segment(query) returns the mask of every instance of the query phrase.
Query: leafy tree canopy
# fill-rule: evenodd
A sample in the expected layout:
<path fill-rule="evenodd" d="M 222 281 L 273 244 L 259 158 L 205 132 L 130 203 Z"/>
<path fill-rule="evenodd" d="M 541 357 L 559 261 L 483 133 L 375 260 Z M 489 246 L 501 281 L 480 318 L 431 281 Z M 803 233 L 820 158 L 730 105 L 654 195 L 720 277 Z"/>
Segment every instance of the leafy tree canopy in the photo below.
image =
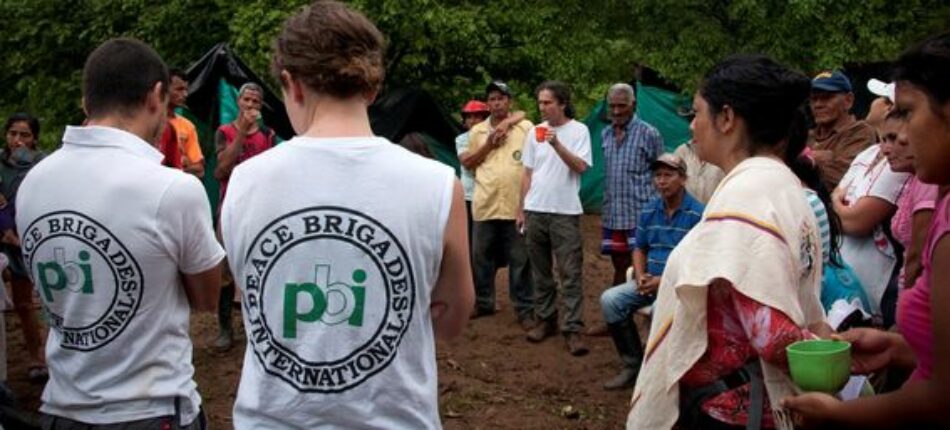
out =
<path fill-rule="evenodd" d="M 514 88 L 519 106 L 535 116 L 532 89 L 544 79 L 559 79 L 572 84 L 579 113 L 585 114 L 612 82 L 632 80 L 636 64 L 646 64 L 686 91 L 693 89 L 702 73 L 723 57 L 734 52 L 763 52 L 808 73 L 853 62 L 889 61 L 909 43 L 950 28 L 950 4 L 941 0 L 787 0 L 640 0 L 635 2 L 614 0 L 509 1 L 435 0 L 353 0 L 348 3 L 365 12 L 387 36 L 387 86 L 416 86 L 430 91 L 452 112 L 469 98 L 481 96 L 486 83 L 493 78 L 505 80 Z M 0 0 L 0 27 L 5 32 L 0 44 L 0 115 L 26 110 L 40 117 L 44 128 L 42 143 L 47 147 L 55 146 L 64 125 L 81 123 L 80 78 L 85 57 L 101 42 L 115 36 L 134 36 L 154 46 L 170 65 L 184 68 L 217 42 L 226 41 L 261 75 L 266 77 L 273 40 L 284 19 L 306 1 L 300 0 L 167 0 L 161 3 L 143 0 Z"/>

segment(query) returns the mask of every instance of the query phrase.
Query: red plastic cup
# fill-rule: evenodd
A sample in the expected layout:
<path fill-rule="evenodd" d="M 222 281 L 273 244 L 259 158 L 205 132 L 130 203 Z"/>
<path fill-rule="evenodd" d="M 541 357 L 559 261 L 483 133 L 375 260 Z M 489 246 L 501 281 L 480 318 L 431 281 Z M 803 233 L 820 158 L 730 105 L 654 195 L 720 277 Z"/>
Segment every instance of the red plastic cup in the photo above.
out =
<path fill-rule="evenodd" d="M 543 143 L 547 140 L 545 140 L 547 132 L 547 127 L 538 125 L 540 126 L 535 126 L 536 139 L 537 143 Z"/>

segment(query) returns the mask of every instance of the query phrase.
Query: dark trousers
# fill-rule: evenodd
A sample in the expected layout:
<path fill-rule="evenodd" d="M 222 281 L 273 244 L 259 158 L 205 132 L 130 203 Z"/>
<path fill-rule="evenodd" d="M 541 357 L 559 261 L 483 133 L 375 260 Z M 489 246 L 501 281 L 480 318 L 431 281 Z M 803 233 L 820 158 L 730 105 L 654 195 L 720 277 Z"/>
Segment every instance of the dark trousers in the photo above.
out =
<path fill-rule="evenodd" d="M 495 273 L 507 259 L 509 270 L 509 296 L 519 320 L 534 317 L 533 292 L 531 270 L 523 238 L 517 231 L 514 220 L 488 220 L 473 222 L 473 267 L 476 291 L 476 305 L 479 310 L 493 312 L 495 307 Z"/>
<path fill-rule="evenodd" d="M 526 212 L 526 240 L 532 268 L 532 277 L 535 287 L 535 307 L 538 318 L 546 321 L 558 316 L 557 298 L 558 290 L 554 277 L 552 256 L 556 259 L 561 289 L 563 316 L 561 331 L 565 333 L 579 332 L 583 327 L 582 314 L 583 294 L 581 277 L 583 259 L 580 226 L 580 216 L 532 212 Z"/>
<path fill-rule="evenodd" d="M 177 414 L 175 415 L 159 417 L 127 422 L 108 424 L 89 424 L 57 416 L 45 414 L 40 414 L 40 425 L 43 430 L 205 430 L 207 427 L 206 419 L 203 411 L 199 411 L 198 417 L 191 423 L 184 426 L 180 425 L 180 420 Z"/>

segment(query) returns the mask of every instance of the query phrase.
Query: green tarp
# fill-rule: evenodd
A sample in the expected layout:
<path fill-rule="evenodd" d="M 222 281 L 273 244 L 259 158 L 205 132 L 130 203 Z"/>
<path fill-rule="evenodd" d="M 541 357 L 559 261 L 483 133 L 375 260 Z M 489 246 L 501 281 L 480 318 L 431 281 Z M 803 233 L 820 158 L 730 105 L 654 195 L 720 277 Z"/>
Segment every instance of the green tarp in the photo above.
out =
<path fill-rule="evenodd" d="M 637 84 L 637 115 L 641 119 L 657 128 L 663 138 L 666 151 L 670 152 L 690 138 L 689 121 L 678 113 L 691 104 L 689 97 L 663 89 Z M 602 147 L 601 132 L 608 123 L 606 101 L 601 101 L 583 121 L 588 126 L 591 136 L 593 166 L 582 175 L 580 196 L 585 213 L 600 213 L 603 196 L 604 164 Z"/>
<path fill-rule="evenodd" d="M 214 171 L 216 167 L 216 149 L 214 145 L 214 137 L 216 130 L 212 130 L 205 121 L 200 120 L 185 108 L 178 108 L 177 112 L 188 119 L 195 125 L 203 155 L 205 159 L 205 175 L 202 181 L 208 196 L 213 212 L 216 212 L 219 202 L 219 183 L 214 177 Z M 238 110 L 237 105 L 237 89 L 222 79 L 218 82 L 219 118 L 219 124 L 228 124 L 237 117 Z"/>

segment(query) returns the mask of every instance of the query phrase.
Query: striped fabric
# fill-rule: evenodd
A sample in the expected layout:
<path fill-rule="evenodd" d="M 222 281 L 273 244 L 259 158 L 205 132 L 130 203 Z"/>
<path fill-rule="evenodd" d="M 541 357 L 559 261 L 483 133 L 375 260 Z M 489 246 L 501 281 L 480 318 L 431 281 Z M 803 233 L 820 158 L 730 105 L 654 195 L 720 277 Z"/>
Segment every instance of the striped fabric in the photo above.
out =
<path fill-rule="evenodd" d="M 613 230 L 628 230 L 635 227 L 641 210 L 649 204 L 657 195 L 653 183 L 651 164 L 663 151 L 663 140 L 658 131 L 652 126 L 635 116 L 627 123 L 622 142 L 617 141 L 613 126 L 606 126 L 602 132 L 602 145 L 605 163 L 604 200 L 602 210 L 602 222 L 604 227 Z"/>
<path fill-rule="evenodd" d="M 636 229 L 622 230 L 613 230 L 602 227 L 602 237 L 601 250 L 602 254 L 625 253 L 631 253 L 636 245 Z"/>
<path fill-rule="evenodd" d="M 823 263 L 827 266 L 830 256 L 830 223 L 827 211 L 825 206 L 815 191 L 807 188 L 805 190 L 806 198 L 815 215 L 820 236 L 822 249 Z"/>
<path fill-rule="evenodd" d="M 701 220 L 704 206 L 684 190 L 684 198 L 679 208 L 673 213 L 672 217 L 667 217 L 663 198 L 657 198 L 641 213 L 638 227 L 636 233 L 636 247 L 642 251 L 646 252 L 647 260 L 647 273 L 656 276 L 662 276 L 669 255 L 684 236 Z"/>

